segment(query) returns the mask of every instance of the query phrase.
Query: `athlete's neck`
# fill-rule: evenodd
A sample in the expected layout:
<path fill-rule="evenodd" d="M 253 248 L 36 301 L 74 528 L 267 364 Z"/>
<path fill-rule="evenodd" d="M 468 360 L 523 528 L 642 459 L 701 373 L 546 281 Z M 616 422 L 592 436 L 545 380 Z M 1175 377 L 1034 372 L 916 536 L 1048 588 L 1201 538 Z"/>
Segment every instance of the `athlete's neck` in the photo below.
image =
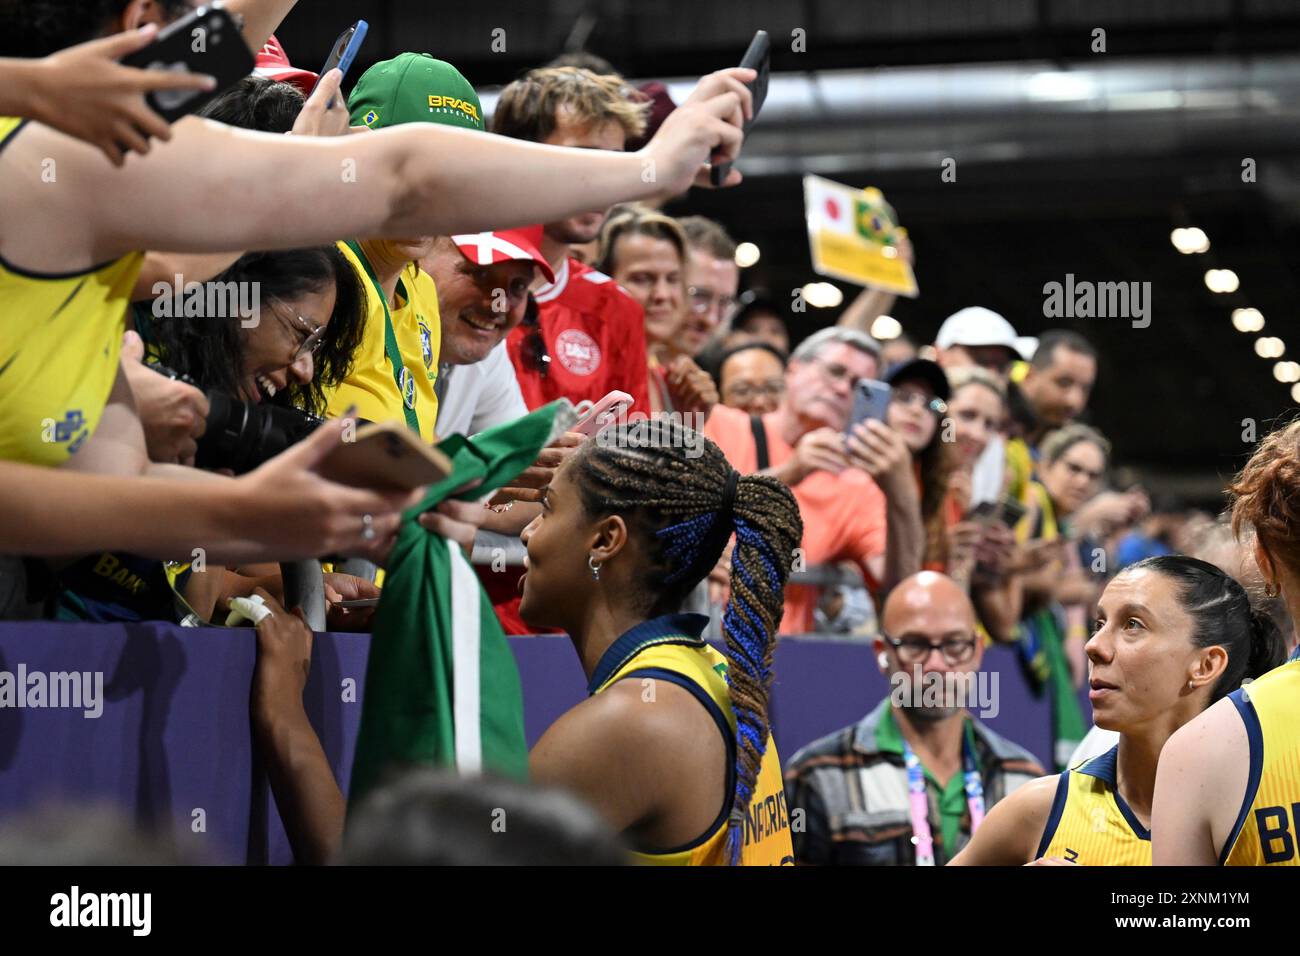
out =
<path fill-rule="evenodd" d="M 566 629 L 577 651 L 585 675 L 589 681 L 606 651 L 624 632 L 647 619 L 642 615 L 633 614 L 621 607 L 616 607 L 602 600 L 596 600 L 591 603 L 579 622 Z M 600 586 L 593 581 L 593 586 Z"/>
<path fill-rule="evenodd" d="M 384 242 L 377 240 L 364 240 L 360 242 L 360 247 L 384 292 L 386 300 L 391 308 L 398 305 L 395 298 L 397 284 L 409 260 L 393 254 L 390 247 Z"/>
<path fill-rule="evenodd" d="M 942 786 L 946 786 L 948 781 L 960 768 L 962 756 L 962 737 L 966 712 L 961 711 L 937 720 L 913 716 L 904 708 L 894 707 L 893 712 L 903 738 L 916 754 L 921 763 Z"/>

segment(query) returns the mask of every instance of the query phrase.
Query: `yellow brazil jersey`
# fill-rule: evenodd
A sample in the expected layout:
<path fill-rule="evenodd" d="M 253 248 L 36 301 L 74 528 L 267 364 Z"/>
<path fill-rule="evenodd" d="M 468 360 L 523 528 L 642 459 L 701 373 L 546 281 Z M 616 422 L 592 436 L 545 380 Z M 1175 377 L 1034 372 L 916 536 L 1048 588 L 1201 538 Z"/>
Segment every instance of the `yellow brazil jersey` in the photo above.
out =
<path fill-rule="evenodd" d="M 683 846 L 656 852 L 633 852 L 638 862 L 657 865 L 726 865 L 727 822 L 730 814 L 734 787 L 736 721 L 729 699 L 726 678 L 727 660 L 700 637 L 709 619 L 697 614 L 673 614 L 643 622 L 622 635 L 601 658 L 589 684 L 589 693 L 600 693 L 624 678 L 664 680 L 677 684 L 693 694 L 712 716 L 727 744 L 727 800 L 713 824 L 699 838 Z M 794 865 L 786 799 L 777 751 L 769 733 L 752 799 L 745 815 L 740 865 Z"/>
<path fill-rule="evenodd" d="M 369 267 L 348 242 L 338 245 L 353 266 L 365 293 L 367 313 L 363 335 L 348 378 L 327 394 L 327 414 L 338 417 L 355 403 L 358 417 L 375 422 L 417 420 L 420 436 L 431 444 L 435 439 L 434 425 L 437 417 L 437 399 L 434 388 L 438 367 L 441 332 L 436 288 L 431 277 L 412 263 L 407 265 L 397 287 L 398 307 L 391 310 L 392 329 L 402 365 L 395 376 L 387 342 L 385 303 L 368 271 Z"/>
<path fill-rule="evenodd" d="M 1220 856 L 1220 863 L 1230 866 L 1276 865 L 1300 865 L 1300 650 L 1289 661 L 1229 695 L 1246 725 L 1249 747 L 1249 778 L 1238 818 Z"/>
<path fill-rule="evenodd" d="M 1117 790 L 1117 746 L 1106 753 L 1061 774 L 1052 809 L 1035 857 L 1057 857 L 1080 865 L 1101 866 L 1150 866 L 1152 862 L 1150 830 L 1142 825 Z"/>
<path fill-rule="evenodd" d="M 77 451 L 95 429 L 107 403 L 116 374 L 130 296 L 144 259 L 139 251 L 102 265 L 71 273 L 45 274 L 26 271 L 0 257 L 0 301 L 4 310 L 0 325 L 0 459 L 57 467 Z M 0 151 L 21 130 L 23 121 L 0 117 Z"/>

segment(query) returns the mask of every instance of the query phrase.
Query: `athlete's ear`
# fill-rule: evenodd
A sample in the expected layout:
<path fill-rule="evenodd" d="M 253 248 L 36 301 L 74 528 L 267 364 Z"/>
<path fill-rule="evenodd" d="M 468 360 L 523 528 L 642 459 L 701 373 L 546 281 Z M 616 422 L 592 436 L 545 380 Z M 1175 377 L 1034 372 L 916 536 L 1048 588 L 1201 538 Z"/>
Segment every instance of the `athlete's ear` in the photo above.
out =
<path fill-rule="evenodd" d="M 1196 688 L 1214 685 L 1226 669 L 1228 662 L 1228 654 L 1222 646 L 1215 645 L 1207 648 L 1198 649 L 1197 657 L 1189 674 L 1189 684 Z"/>
<path fill-rule="evenodd" d="M 610 515 L 597 522 L 594 527 L 594 538 L 587 550 L 590 556 L 597 562 L 607 561 L 628 547 L 628 528 L 621 515 Z"/>

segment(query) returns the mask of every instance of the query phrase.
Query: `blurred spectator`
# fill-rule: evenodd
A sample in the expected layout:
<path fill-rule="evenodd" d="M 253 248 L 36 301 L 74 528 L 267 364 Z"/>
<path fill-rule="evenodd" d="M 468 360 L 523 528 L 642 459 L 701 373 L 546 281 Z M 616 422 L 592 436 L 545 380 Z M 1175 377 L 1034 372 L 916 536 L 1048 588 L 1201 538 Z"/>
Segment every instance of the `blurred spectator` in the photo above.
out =
<path fill-rule="evenodd" d="M 926 544 L 923 566 L 930 570 L 947 571 L 950 557 L 948 529 L 960 521 L 969 505 L 969 489 L 963 485 L 956 489 L 949 489 L 955 463 L 947 441 L 943 440 L 940 426 L 948 414 L 949 383 L 942 368 L 929 360 L 915 359 L 890 371 L 885 379 L 892 389 L 885 422 L 901 436 L 911 453 L 921 505 L 920 512 L 926 535 Z"/>
<path fill-rule="evenodd" d="M 1080 550 L 1094 551 L 1092 546 L 1074 547 L 1077 531 L 1068 522 L 1096 494 L 1105 471 L 1110 448 L 1105 438 L 1087 426 L 1076 424 L 1049 434 L 1043 445 L 1037 480 L 1029 484 L 1029 509 L 1017 532 L 1020 540 L 1038 542 L 1052 549 L 1055 556 L 1025 576 L 1024 614 L 1017 647 L 1027 674 L 1038 689 L 1045 691 L 1051 703 L 1055 761 L 1062 767 L 1083 737 L 1086 727 L 1075 691 L 1086 677 L 1087 668 L 1083 647 L 1089 635 L 1088 625 L 1101 586 L 1080 559 Z"/>
<path fill-rule="evenodd" d="M 884 590 L 920 568 L 924 545 L 919 498 L 910 454 L 901 436 L 879 421 L 858 424 L 847 437 L 855 381 L 878 375 L 878 348 L 873 339 L 855 330 L 832 327 L 812 334 L 792 354 L 785 374 L 786 392 L 775 410 L 759 417 L 725 406 L 716 406 L 704 430 L 742 474 L 761 471 L 775 475 L 793 489 L 804 521 L 799 569 L 845 560 L 855 562 L 873 591 Z M 795 584 L 788 586 L 781 633 L 801 633 L 812 629 L 818 593 L 812 586 Z"/>
<path fill-rule="evenodd" d="M 592 810 L 567 793 L 495 778 L 468 778 L 430 768 L 413 768 L 396 776 L 365 797 L 349 819 L 339 863 L 352 866 L 622 866 L 630 862 L 617 837 Z"/>
<path fill-rule="evenodd" d="M 1121 537 L 1116 546 L 1114 558 L 1114 570 L 1118 571 L 1145 558 L 1173 554 L 1181 550 L 1174 545 L 1186 518 L 1186 512 L 1181 502 L 1166 498 L 1155 503 L 1150 514 L 1143 519 L 1140 525 Z"/>
<path fill-rule="evenodd" d="M 1041 336 L 1029 368 L 1019 385 L 1033 412 L 1038 424 L 1037 432 L 1026 437 L 1026 443 L 1033 453 L 1048 430 L 1064 427 L 1076 419 L 1086 408 L 1097 375 L 1097 354 L 1095 349 L 1081 334 L 1054 329 Z"/>
<path fill-rule="evenodd" d="M 881 360 L 883 368 L 891 368 L 909 362 L 918 357 L 918 346 L 906 333 L 901 333 L 892 339 L 881 342 Z"/>
<path fill-rule="evenodd" d="M 787 357 L 768 343 L 756 341 L 731 347 L 722 352 L 718 365 L 717 383 L 722 404 L 756 415 L 762 415 L 777 409 L 785 390 L 785 373 Z"/>
<path fill-rule="evenodd" d="M 616 210 L 602 228 L 598 266 L 643 306 L 647 352 L 648 412 L 707 412 L 719 399 L 711 378 L 695 363 L 681 339 L 687 316 L 685 274 L 688 242 L 677 221 L 639 205 L 629 205 Z"/>
<path fill-rule="evenodd" d="M 946 370 L 973 365 L 983 367 L 1007 385 L 1012 365 L 1015 361 L 1032 353 L 1030 340 L 1018 336 L 1008 321 L 1000 315 L 984 307 L 967 307 L 949 316 L 940 327 L 935 340 L 936 360 Z M 973 504 L 997 501 L 1005 489 L 1004 475 L 1008 466 L 1006 444 L 1002 435 L 994 434 L 972 471 L 971 500 Z"/>
<path fill-rule="evenodd" d="M 687 318 L 678 338 L 682 350 L 694 357 L 715 338 L 735 306 L 739 287 L 740 271 L 735 261 L 736 243 L 719 223 L 701 216 L 688 216 L 677 219 L 689 244 L 686 274 L 687 290 Z"/>
<path fill-rule="evenodd" d="M 553 282 L 539 282 L 533 289 L 539 308 L 538 321 L 515 329 L 507 338 L 508 352 L 528 408 L 535 408 L 564 396 L 585 410 L 615 388 L 631 394 L 638 411 L 650 411 L 646 377 L 646 337 L 642 308 L 605 275 L 571 255 L 570 244 L 587 244 L 598 238 L 608 210 L 602 209 L 544 225 L 540 248 L 555 277 Z M 621 151 L 629 139 L 645 131 L 647 106 L 633 101 L 622 78 L 572 67 L 534 69 L 502 90 L 493 115 L 493 133 L 550 145 Z"/>
<path fill-rule="evenodd" d="M 804 811 L 806 826 L 793 834 L 796 862 L 817 865 L 944 865 L 969 841 L 975 817 L 1044 771 L 1027 751 L 986 728 L 969 710 L 990 705 L 977 692 L 984 644 L 977 638 L 973 608 L 960 587 L 943 575 L 926 571 L 903 580 L 885 602 L 875 647 L 881 672 L 890 678 L 891 694 L 859 722 L 813 742 L 795 754 L 787 764 L 786 785 L 790 812 Z M 924 815 L 917 812 L 914 798 L 919 796 L 926 809 Z M 927 700 L 940 696 L 940 707 L 921 702 Z M 928 686 L 937 683 L 943 688 L 939 696 Z"/>
<path fill-rule="evenodd" d="M 764 341 L 780 351 L 788 354 L 790 350 L 788 324 L 783 311 L 774 298 L 760 290 L 748 290 L 739 297 L 724 337 L 724 344 L 728 347 L 750 341 Z"/>
<path fill-rule="evenodd" d="M 0 859 L 8 866 L 71 867 L 98 867 L 196 865 L 219 863 L 206 853 L 197 838 L 187 833 L 179 840 L 141 825 L 140 821 L 130 819 L 119 810 L 111 806 L 48 805 L 35 811 L 6 819 L 0 829 Z"/>

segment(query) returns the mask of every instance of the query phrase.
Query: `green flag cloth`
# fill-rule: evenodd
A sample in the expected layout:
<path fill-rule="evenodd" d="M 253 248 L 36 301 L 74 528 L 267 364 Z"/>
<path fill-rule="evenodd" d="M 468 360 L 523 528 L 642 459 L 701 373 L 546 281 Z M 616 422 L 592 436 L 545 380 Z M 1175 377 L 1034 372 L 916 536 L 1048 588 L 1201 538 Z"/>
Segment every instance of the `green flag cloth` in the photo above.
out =
<path fill-rule="evenodd" d="M 452 474 L 429 489 L 422 503 L 405 514 L 385 571 L 385 583 L 374 622 L 349 800 L 354 805 L 391 765 L 428 764 L 455 768 L 462 773 L 489 772 L 523 778 L 528 770 L 521 688 L 516 663 L 491 605 L 460 546 L 419 526 L 417 516 L 449 498 L 476 499 L 506 484 L 535 461 L 542 448 L 573 421 L 572 405 L 561 399 L 516 420 L 469 437 L 453 435 L 437 445 L 453 462 Z M 480 484 L 456 494 L 466 483 L 481 479 Z"/>

